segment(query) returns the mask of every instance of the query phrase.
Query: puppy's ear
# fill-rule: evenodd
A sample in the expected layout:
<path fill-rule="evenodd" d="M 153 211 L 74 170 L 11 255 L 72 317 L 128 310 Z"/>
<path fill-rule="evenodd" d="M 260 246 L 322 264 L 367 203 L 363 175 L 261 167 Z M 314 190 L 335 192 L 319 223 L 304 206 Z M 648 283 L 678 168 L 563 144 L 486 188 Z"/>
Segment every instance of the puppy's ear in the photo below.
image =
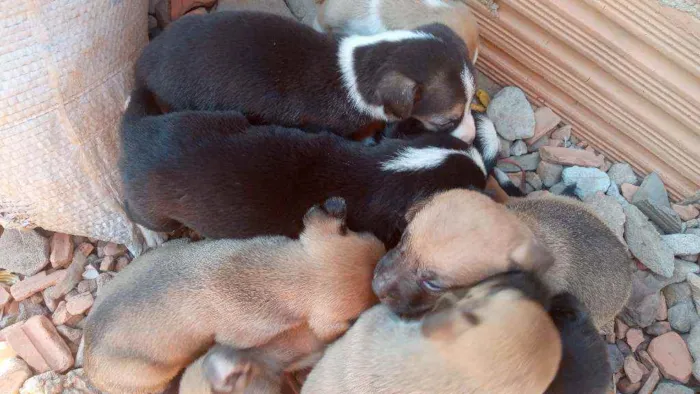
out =
<path fill-rule="evenodd" d="M 218 345 L 212 348 L 203 360 L 203 373 L 210 385 L 213 391 L 227 393 L 242 392 L 251 380 L 254 372 L 254 363 L 250 360 L 244 357 L 240 357 L 239 353 L 234 349 Z"/>
<path fill-rule="evenodd" d="M 425 198 L 411 205 L 407 211 L 404 217 L 405 217 L 406 223 L 410 223 L 414 218 L 418 212 L 424 208 L 428 203 L 430 199 L 429 198 Z"/>
<path fill-rule="evenodd" d="M 511 253 L 509 257 L 511 261 L 515 266 L 514 268 L 533 272 L 541 274 L 547 271 L 554 264 L 554 257 L 549 249 L 535 240 L 531 240 L 515 248 Z"/>
<path fill-rule="evenodd" d="M 407 119 L 412 115 L 414 104 L 420 99 L 421 93 L 421 86 L 415 81 L 398 72 L 388 72 L 382 77 L 377 86 L 376 94 L 383 106 L 386 114 L 399 120 Z"/>
<path fill-rule="evenodd" d="M 479 324 L 479 319 L 472 313 L 470 309 L 454 306 L 450 308 L 443 305 L 435 311 L 430 312 L 424 317 L 421 329 L 422 334 L 427 338 L 439 341 L 453 340 L 469 329 Z M 449 300 L 443 300 L 442 303 L 449 303 Z"/>

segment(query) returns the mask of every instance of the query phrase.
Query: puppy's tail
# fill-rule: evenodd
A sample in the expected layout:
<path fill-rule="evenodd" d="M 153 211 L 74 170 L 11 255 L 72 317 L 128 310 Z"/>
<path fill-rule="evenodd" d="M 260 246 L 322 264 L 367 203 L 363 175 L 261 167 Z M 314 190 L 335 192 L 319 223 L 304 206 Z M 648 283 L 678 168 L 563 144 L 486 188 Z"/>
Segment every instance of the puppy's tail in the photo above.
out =
<path fill-rule="evenodd" d="M 515 185 L 512 181 L 503 171 L 496 167 L 493 167 L 493 173 L 494 177 L 502 189 L 511 197 L 525 197 L 525 193 L 521 189 Z"/>
<path fill-rule="evenodd" d="M 145 86 L 137 86 L 131 93 L 125 104 L 125 110 L 123 118 L 123 123 L 131 123 L 151 115 L 157 115 L 161 113 L 160 109 L 152 93 Z"/>

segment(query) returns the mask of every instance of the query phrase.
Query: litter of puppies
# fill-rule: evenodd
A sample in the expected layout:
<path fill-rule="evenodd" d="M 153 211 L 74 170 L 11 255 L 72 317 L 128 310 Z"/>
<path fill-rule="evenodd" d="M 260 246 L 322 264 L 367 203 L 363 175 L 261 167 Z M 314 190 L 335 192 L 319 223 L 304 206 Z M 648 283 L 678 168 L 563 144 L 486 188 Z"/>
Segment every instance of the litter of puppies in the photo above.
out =
<path fill-rule="evenodd" d="M 289 18 L 251 11 L 193 15 L 174 22 L 151 42 L 136 65 L 136 86 L 126 107 L 121 134 L 125 211 L 148 235 L 148 251 L 135 258 L 119 246 L 54 233 L 50 242 L 33 239 L 32 248 L 43 245 L 49 254 L 43 266 L 24 267 L 26 278 L 0 290 L 3 336 L 17 356 L 8 373 L 8 392 L 53 389 L 95 393 L 279 393 L 285 390 L 307 393 L 435 392 L 440 393 L 606 393 L 615 386 L 625 392 L 651 392 L 662 377 L 692 386 L 690 364 L 684 369 L 673 364 L 698 349 L 666 336 L 682 328 L 699 342 L 698 318 L 684 323 L 660 306 L 659 291 L 684 283 L 689 295 L 670 306 L 695 310 L 694 297 L 700 288 L 696 255 L 675 256 L 699 243 L 697 211 L 691 203 L 664 210 L 652 175 L 629 202 L 619 191 L 622 185 L 639 182 L 618 165 L 610 166 L 599 154 L 575 148 L 574 138 L 556 127 L 560 120 L 542 111 L 528 131 L 507 141 L 490 118 L 488 93 L 478 92 L 486 114 L 471 111 L 477 92 L 472 62 L 478 55 L 478 33 L 467 7 L 459 1 L 359 1 L 351 6 L 338 0 L 325 0 L 314 30 Z M 669 210 L 683 216 L 683 240 L 626 230 L 625 217 L 649 218 L 670 226 Z M 666 244 L 671 262 L 652 256 L 637 238 Z M 619 364 L 610 348 L 630 341 L 638 327 L 640 340 Z M 206 239 L 162 241 L 185 228 Z M 521 177 L 504 171 L 523 164 L 531 170 Z M 520 155 L 503 162 L 504 144 Z M 668 318 L 671 328 L 649 331 Z M 527 151 L 543 140 L 558 142 L 537 146 L 526 160 Z M 420 13 L 420 7 L 438 7 L 434 13 Z M 583 167 L 603 174 L 580 174 Z"/>

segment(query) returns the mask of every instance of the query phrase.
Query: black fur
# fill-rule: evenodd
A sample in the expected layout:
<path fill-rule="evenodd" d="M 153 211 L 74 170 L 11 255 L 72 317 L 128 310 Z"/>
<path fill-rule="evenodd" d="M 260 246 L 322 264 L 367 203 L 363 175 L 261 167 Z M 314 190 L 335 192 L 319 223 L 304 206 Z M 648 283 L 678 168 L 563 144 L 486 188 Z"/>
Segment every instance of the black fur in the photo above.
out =
<path fill-rule="evenodd" d="M 566 394 L 573 393 L 602 394 L 607 392 L 611 384 L 612 371 L 607 357 L 606 344 L 595 328 L 585 307 L 572 295 L 567 293 L 555 296 L 552 300 L 550 314 L 560 332 L 563 346 L 563 355 L 559 370 L 554 380 L 547 390 L 545 394 Z"/>
<path fill-rule="evenodd" d="M 378 120 L 356 109 L 343 85 L 338 62 L 338 40 L 288 18 L 265 13 L 241 11 L 189 16 L 173 23 L 147 46 L 136 65 L 137 86 L 147 87 L 170 110 L 236 110 L 261 123 L 303 128 L 308 131 L 326 130 L 346 137 L 364 128 L 374 129 Z M 413 105 L 414 95 L 410 95 L 411 113 L 424 114 L 451 107 L 465 99 L 462 85 L 458 78 L 463 66 L 460 56 L 466 56 L 465 51 L 454 39 L 456 35 L 435 25 L 424 27 L 434 34 L 439 34 L 441 40 L 413 40 L 363 47 L 355 53 L 358 86 L 368 102 L 382 105 L 382 95 L 402 97 L 389 82 L 387 93 L 378 87 L 389 73 L 399 72 L 418 83 L 422 97 Z M 436 80 L 442 81 L 436 89 L 428 90 L 426 86 Z"/>
<path fill-rule="evenodd" d="M 485 175 L 467 155 L 451 154 L 438 168 L 413 172 L 390 172 L 380 169 L 381 163 L 394 157 L 401 148 L 437 146 L 465 150 L 468 144 L 447 134 L 435 133 L 409 141 L 387 140 L 371 148 L 328 133 L 311 134 L 276 126 L 252 126 L 238 112 L 178 112 L 157 116 L 137 117 L 147 112 L 142 108 L 148 95 L 144 90 L 134 92 L 123 122 L 121 171 L 128 215 L 135 222 L 156 231 L 171 231 L 183 224 L 210 238 L 245 238 L 268 234 L 297 236 L 302 228 L 302 218 L 308 207 L 334 196 L 344 197 L 347 202 L 347 223 L 350 230 L 372 232 L 390 246 L 396 244 L 406 224 L 404 216 L 412 204 L 437 192 L 457 188 L 485 188 Z"/>

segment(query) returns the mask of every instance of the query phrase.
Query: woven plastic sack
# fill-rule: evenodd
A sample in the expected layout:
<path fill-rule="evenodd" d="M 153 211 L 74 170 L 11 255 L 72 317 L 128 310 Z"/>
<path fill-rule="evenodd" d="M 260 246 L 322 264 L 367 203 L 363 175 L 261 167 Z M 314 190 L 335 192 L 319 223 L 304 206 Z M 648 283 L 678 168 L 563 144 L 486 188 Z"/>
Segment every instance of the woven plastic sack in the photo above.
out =
<path fill-rule="evenodd" d="M 131 88 L 135 60 L 147 42 L 147 0 L 0 0 L 0 148 L 0 225 L 10 228 L 39 228 L 133 245 L 140 237 L 136 228 L 126 217 L 121 207 L 120 182 L 117 166 L 119 156 L 118 127 L 125 100 Z"/>

